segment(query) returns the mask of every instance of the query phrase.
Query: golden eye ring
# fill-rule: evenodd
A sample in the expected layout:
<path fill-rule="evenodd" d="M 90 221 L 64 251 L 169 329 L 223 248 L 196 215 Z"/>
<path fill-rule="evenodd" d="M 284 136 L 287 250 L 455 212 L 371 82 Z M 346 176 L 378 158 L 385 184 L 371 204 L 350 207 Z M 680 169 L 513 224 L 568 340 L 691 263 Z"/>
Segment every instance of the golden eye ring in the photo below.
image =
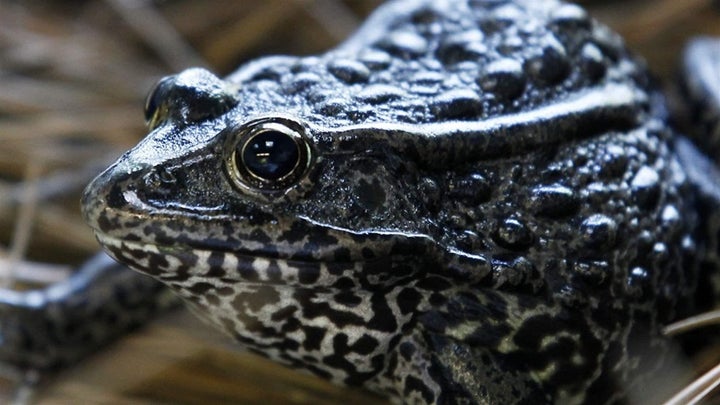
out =
<path fill-rule="evenodd" d="M 262 191 L 283 191 L 298 182 L 311 166 L 312 149 L 302 126 L 292 120 L 274 117 L 255 120 L 244 125 L 237 131 L 228 148 L 229 153 L 226 162 L 226 167 L 230 177 L 237 186 Z"/>

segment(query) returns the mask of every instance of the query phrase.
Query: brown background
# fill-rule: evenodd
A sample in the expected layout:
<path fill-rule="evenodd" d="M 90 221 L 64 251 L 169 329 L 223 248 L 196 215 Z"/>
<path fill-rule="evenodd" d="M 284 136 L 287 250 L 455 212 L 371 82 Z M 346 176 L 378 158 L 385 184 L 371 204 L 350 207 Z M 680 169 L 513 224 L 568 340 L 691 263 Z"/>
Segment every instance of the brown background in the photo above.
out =
<path fill-rule="evenodd" d="M 144 135 L 142 104 L 146 93 L 158 78 L 193 65 L 203 65 L 220 74 L 228 74 L 238 65 L 259 55 L 278 54 L 302 55 L 322 52 L 349 34 L 376 4 L 378 0 L 274 0 L 70 1 L 0 1 L 0 263 L 13 259 L 26 266 L 29 260 L 75 266 L 98 248 L 79 216 L 78 199 L 83 185 L 105 165 Z M 61 372 L 30 396 L 41 403 L 314 403 L 318 404 L 365 403 L 372 400 L 360 392 L 337 388 L 311 377 L 295 373 L 230 348 L 224 340 L 182 311 L 163 318 L 75 367 Z M 709 0 L 582 1 L 594 15 L 624 35 L 630 47 L 645 57 L 655 73 L 668 83 L 673 78 L 680 49 L 687 38 L 699 34 L 720 35 L 720 7 Z M 0 380 L 0 402 L 27 394 L 8 379 Z"/>

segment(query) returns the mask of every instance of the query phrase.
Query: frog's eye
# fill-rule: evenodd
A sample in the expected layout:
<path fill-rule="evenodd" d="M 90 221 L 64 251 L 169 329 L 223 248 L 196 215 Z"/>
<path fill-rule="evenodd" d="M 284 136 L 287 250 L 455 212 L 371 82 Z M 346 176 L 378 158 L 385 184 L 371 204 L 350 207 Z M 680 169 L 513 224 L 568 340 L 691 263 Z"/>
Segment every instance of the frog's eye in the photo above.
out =
<path fill-rule="evenodd" d="M 146 98 L 144 108 L 144 115 L 146 124 L 150 130 L 156 128 L 160 122 L 164 120 L 167 113 L 164 103 L 167 95 L 167 89 L 171 82 L 172 76 L 166 76 L 158 81 L 154 86 Z"/>
<path fill-rule="evenodd" d="M 247 125 L 239 131 L 231 148 L 227 164 L 228 171 L 234 182 L 241 186 L 267 191 L 279 191 L 287 188 L 299 180 L 308 169 L 311 156 L 311 149 L 300 126 L 292 122 L 264 119 Z"/>

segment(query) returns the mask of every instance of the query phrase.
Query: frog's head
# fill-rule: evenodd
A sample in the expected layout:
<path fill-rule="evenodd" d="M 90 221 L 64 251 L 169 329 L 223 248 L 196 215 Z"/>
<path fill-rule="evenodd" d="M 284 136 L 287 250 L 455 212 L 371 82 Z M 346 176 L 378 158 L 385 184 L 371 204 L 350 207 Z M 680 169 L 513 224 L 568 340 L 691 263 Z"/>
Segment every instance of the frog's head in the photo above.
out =
<path fill-rule="evenodd" d="M 152 275 L 177 280 L 180 274 L 222 272 L 227 277 L 293 284 L 322 284 L 328 288 L 350 274 L 332 272 L 326 267 L 336 263 L 353 267 L 359 262 L 387 263 L 389 256 L 446 254 L 452 250 L 433 241 L 443 239 L 434 221 L 442 197 L 432 176 L 425 174 L 427 147 L 401 128 L 354 125 L 335 128 L 302 117 L 301 107 L 274 103 L 271 111 L 253 115 L 247 112 L 261 103 L 238 96 L 240 83 L 222 81 L 204 69 L 192 69 L 160 80 L 147 99 L 146 116 L 151 133 L 88 186 L 83 203 L 86 217 L 102 243 L 116 258 Z M 263 260 L 302 263 L 301 267 L 264 268 Z M 230 270 L 227 263 L 243 262 L 248 268 L 235 274 L 235 264 Z M 469 260 L 483 258 L 464 255 Z"/>
<path fill-rule="evenodd" d="M 360 126 L 333 127 L 303 118 L 302 109 L 288 103 L 256 115 L 246 111 L 262 104 L 240 96 L 243 83 L 222 81 L 203 69 L 192 69 L 160 81 L 148 99 L 146 115 L 152 132 L 97 178 L 87 187 L 83 200 L 84 215 L 104 247 L 116 259 L 163 282 L 200 307 L 209 308 L 211 320 L 263 354 L 295 363 L 299 357 L 324 357 L 320 341 L 342 334 L 364 354 L 360 373 L 317 366 L 310 367 L 314 372 L 350 383 L 362 381 L 385 366 L 371 355 L 383 356 L 424 298 L 411 291 L 411 286 L 424 280 L 430 289 L 448 288 L 449 284 L 429 281 L 429 272 L 444 272 L 443 255 L 456 256 L 485 268 L 484 256 L 457 253 L 453 247 L 437 242 L 445 239 L 435 221 L 443 198 L 433 178 L 425 168 L 433 164 L 426 149 L 401 129 Z M 284 330 L 300 320 L 305 334 L 303 349 L 289 354 L 283 347 L 292 345 Z M 399 142 L 389 142 L 397 133 Z"/>

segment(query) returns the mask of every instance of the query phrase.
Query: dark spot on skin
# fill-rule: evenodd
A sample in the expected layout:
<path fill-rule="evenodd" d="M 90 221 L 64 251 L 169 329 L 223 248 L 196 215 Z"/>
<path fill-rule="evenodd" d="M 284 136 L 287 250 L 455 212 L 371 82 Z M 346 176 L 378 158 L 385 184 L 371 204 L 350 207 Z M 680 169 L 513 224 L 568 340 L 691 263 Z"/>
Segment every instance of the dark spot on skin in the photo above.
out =
<path fill-rule="evenodd" d="M 203 282 L 199 282 L 190 286 L 187 290 L 198 296 L 202 296 L 206 294 L 206 293 L 214 288 L 215 287 L 211 284 Z"/>
<path fill-rule="evenodd" d="M 348 277 L 342 277 L 335 282 L 332 287 L 334 288 L 341 289 L 351 289 L 356 287 L 356 285 L 355 281 Z"/>
<path fill-rule="evenodd" d="M 351 270 L 353 267 L 353 262 L 327 262 L 325 263 L 327 271 L 332 275 L 337 276 L 343 275 L 347 270 Z"/>
<path fill-rule="evenodd" d="M 298 351 L 299 347 L 300 347 L 300 343 L 294 340 L 290 339 L 284 339 L 280 345 L 277 346 L 285 353 Z"/>
<path fill-rule="evenodd" d="M 265 271 L 265 273 L 270 281 L 278 283 L 282 281 L 282 271 L 278 265 L 276 261 L 272 260 Z"/>
<path fill-rule="evenodd" d="M 364 259 L 369 260 L 369 259 L 373 259 L 376 257 L 375 253 L 372 249 L 365 247 L 364 247 L 361 252 L 362 255 Z"/>
<path fill-rule="evenodd" d="M 244 313 L 243 307 L 255 312 L 261 310 L 264 306 L 276 304 L 279 300 L 280 296 L 276 289 L 270 286 L 258 285 L 252 293 L 248 294 L 239 294 L 233 302 L 233 307 L 238 309 L 238 313 Z"/>
<path fill-rule="evenodd" d="M 279 310 L 272 314 L 271 319 L 274 322 L 280 322 L 288 319 L 294 316 L 294 315 L 298 310 L 297 306 L 292 305 L 283 308 Z"/>
<path fill-rule="evenodd" d="M 346 379 L 346 384 L 357 384 L 368 378 L 372 374 L 360 373 L 355 368 L 352 363 L 347 360 L 346 355 L 350 353 L 351 349 L 348 345 L 348 336 L 340 332 L 333 337 L 333 354 L 324 357 L 323 362 L 335 368 L 347 371 L 349 375 Z"/>
<path fill-rule="evenodd" d="M 209 267 L 206 277 L 215 278 L 220 278 L 225 276 L 226 271 L 222 268 L 225 260 L 225 255 L 221 252 L 212 252 L 208 258 L 207 263 Z"/>
<path fill-rule="evenodd" d="M 220 279 L 226 276 L 226 271 L 221 267 L 211 267 L 205 275 L 206 277 L 211 278 Z"/>
<path fill-rule="evenodd" d="M 220 305 L 220 300 L 218 296 L 213 294 L 206 294 L 205 297 L 208 302 L 208 304 L 212 306 L 216 306 Z"/>
<path fill-rule="evenodd" d="M 298 276 L 298 280 L 301 284 L 310 285 L 315 283 L 319 279 L 320 275 L 320 271 L 319 267 L 315 266 L 303 266 L 299 271 Z"/>
<path fill-rule="evenodd" d="M 259 280 L 259 275 L 255 269 L 252 265 L 252 261 L 244 258 L 239 258 L 238 260 L 237 269 L 236 267 L 237 272 L 243 280 L 253 282 Z"/>
<path fill-rule="evenodd" d="M 430 296 L 429 301 L 431 305 L 436 306 L 441 306 L 445 304 L 448 298 L 441 294 L 437 293 L 432 293 Z"/>
<path fill-rule="evenodd" d="M 398 306 L 400 310 L 403 315 L 408 314 L 417 310 L 423 296 L 416 289 L 410 288 L 404 288 L 398 295 L 397 300 Z"/>
<path fill-rule="evenodd" d="M 513 338 L 513 342 L 522 348 L 527 350 L 536 351 L 540 349 L 540 345 L 544 338 L 554 335 L 563 330 L 563 325 L 549 315 L 543 314 L 531 317 L 525 320 L 517 331 Z"/>
<path fill-rule="evenodd" d="M 408 376 L 405 381 L 405 387 L 403 392 L 404 396 L 408 397 L 414 392 L 419 392 L 426 403 L 432 403 L 433 395 L 432 391 L 419 379 L 413 376 Z"/>
<path fill-rule="evenodd" d="M 308 351 L 315 350 L 320 350 L 321 348 L 322 341 L 326 334 L 327 333 L 325 328 L 316 327 L 312 326 L 304 326 L 303 331 L 306 337 L 303 342 L 303 348 Z"/>
<path fill-rule="evenodd" d="M 372 184 L 364 179 L 360 179 L 358 183 L 356 194 L 357 202 L 365 209 L 369 211 L 374 211 L 384 206 L 386 199 L 386 194 L 384 189 L 377 179 L 373 179 Z"/>
<path fill-rule="evenodd" d="M 307 243 L 303 245 L 303 249 L 297 253 L 301 253 L 314 252 L 320 250 L 328 246 L 333 246 L 337 245 L 338 241 L 334 236 L 328 234 L 326 230 L 313 232 L 308 234 Z M 342 255 L 342 248 L 335 252 L 341 252 L 337 254 Z M 298 258 L 302 261 L 302 256 Z"/>
<path fill-rule="evenodd" d="M 265 245 L 270 245 L 273 241 L 267 234 L 263 229 L 255 229 L 249 234 L 249 239 Z"/>
<path fill-rule="evenodd" d="M 113 221 L 111 221 L 104 215 L 103 215 L 98 218 L 97 223 L 100 230 L 106 233 L 110 232 L 116 228 L 116 226 Z"/>
<path fill-rule="evenodd" d="M 169 265 L 167 258 L 162 255 L 153 255 L 149 257 L 149 266 L 150 268 L 159 270 L 168 269 Z M 176 273 L 181 273 L 181 272 L 176 270 Z"/>
<path fill-rule="evenodd" d="M 282 233 L 281 238 L 288 243 L 296 243 L 302 241 L 309 234 L 308 230 L 306 226 L 303 222 L 299 221 L 294 221 L 289 229 L 288 229 Z"/>
<path fill-rule="evenodd" d="M 399 352 L 405 361 L 410 361 L 415 353 L 416 351 L 416 346 L 409 342 L 404 342 L 400 344 L 399 349 L 398 347 Z"/>
<path fill-rule="evenodd" d="M 397 329 L 398 325 L 391 309 L 388 305 L 388 302 L 383 294 L 373 294 L 371 298 L 371 306 L 374 315 L 368 323 L 369 328 L 380 331 L 393 332 Z"/>
<path fill-rule="evenodd" d="M 231 296 L 235 294 L 235 290 L 229 287 L 222 287 L 215 290 L 218 295 L 225 296 Z"/>
<path fill-rule="evenodd" d="M 310 300 L 311 296 L 307 296 L 298 293 L 296 296 L 302 310 L 303 316 L 308 319 L 314 319 L 320 317 L 327 317 L 329 321 L 341 328 L 350 325 L 362 325 L 366 323 L 361 317 L 349 311 L 339 311 L 332 308 L 328 302 L 314 302 Z"/>
<path fill-rule="evenodd" d="M 348 291 L 344 291 L 333 296 L 333 299 L 340 304 L 349 307 L 354 307 L 358 305 L 362 302 L 362 299 L 356 295 L 352 292 Z"/>
<path fill-rule="evenodd" d="M 434 291 L 442 291 L 451 288 L 452 286 L 449 281 L 443 278 L 437 277 L 428 277 L 423 279 L 416 283 L 416 287 L 423 290 Z"/>
<path fill-rule="evenodd" d="M 339 262 L 347 262 L 351 261 L 351 253 L 349 249 L 345 247 L 342 247 L 337 249 L 334 253 L 335 260 Z"/>
<path fill-rule="evenodd" d="M 281 331 L 282 334 L 286 334 L 297 331 L 297 330 L 301 329 L 303 325 L 297 317 L 289 317 L 283 319 L 284 323 L 282 324 Z"/>
<path fill-rule="evenodd" d="M 353 352 L 363 355 L 368 355 L 372 353 L 379 345 L 377 339 L 374 338 L 366 334 L 362 335 L 350 348 Z"/>

